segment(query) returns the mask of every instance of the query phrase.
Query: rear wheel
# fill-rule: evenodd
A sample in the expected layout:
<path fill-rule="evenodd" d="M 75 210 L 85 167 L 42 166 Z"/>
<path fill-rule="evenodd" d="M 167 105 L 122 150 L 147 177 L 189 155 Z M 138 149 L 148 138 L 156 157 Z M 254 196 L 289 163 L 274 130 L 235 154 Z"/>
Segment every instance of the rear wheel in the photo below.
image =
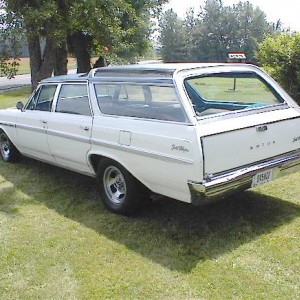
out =
<path fill-rule="evenodd" d="M 127 215 L 135 212 L 146 195 L 143 191 L 143 187 L 141 183 L 129 173 L 126 169 L 116 162 L 107 158 L 100 160 L 97 174 L 100 193 L 103 202 L 107 209 L 115 213 Z"/>
<path fill-rule="evenodd" d="M 19 152 L 7 136 L 4 132 L 0 132 L 0 154 L 3 161 L 7 162 L 11 162 L 18 161 L 20 157 L 20 153 Z"/>

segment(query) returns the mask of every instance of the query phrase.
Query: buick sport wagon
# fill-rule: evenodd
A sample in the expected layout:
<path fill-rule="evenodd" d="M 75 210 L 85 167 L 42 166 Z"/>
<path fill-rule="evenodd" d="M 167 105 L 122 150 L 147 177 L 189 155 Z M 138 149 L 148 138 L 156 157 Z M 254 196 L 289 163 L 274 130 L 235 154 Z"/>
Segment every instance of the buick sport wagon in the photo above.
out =
<path fill-rule="evenodd" d="M 134 212 L 150 194 L 163 196 L 198 205 L 223 197 L 231 193 L 260 185 L 300 169 L 300 108 L 280 86 L 262 70 L 255 66 L 243 64 L 154 64 L 146 65 L 116 66 L 94 69 L 90 73 L 54 77 L 42 80 L 26 104 L 17 103 L 17 107 L 0 111 L 0 151 L 2 159 L 7 162 L 16 161 L 22 155 L 30 157 L 97 178 L 100 197 L 108 209 L 116 213 L 126 214 Z"/>

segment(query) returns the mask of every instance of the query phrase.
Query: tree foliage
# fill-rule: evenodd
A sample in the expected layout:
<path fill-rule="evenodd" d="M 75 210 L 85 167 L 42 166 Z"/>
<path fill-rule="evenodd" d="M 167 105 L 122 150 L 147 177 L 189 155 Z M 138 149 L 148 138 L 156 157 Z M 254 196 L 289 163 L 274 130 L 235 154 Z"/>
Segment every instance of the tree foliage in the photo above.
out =
<path fill-rule="evenodd" d="M 20 31 L 18 22 L 14 18 L 13 14 L 4 10 L 5 6 L 4 5 L 4 1 L 0 1 L 0 29 L 1 27 L 0 36 L 1 45 L 0 50 L 0 76 L 7 76 L 9 79 L 15 76 L 19 66 L 19 55 L 20 45 L 22 37 L 22 33 Z M 10 20 L 7 24 L 6 20 Z"/>
<path fill-rule="evenodd" d="M 177 52 L 176 61 L 226 61 L 228 52 L 237 51 L 246 52 L 249 61 L 255 61 L 254 55 L 257 48 L 258 42 L 262 41 L 264 35 L 274 31 L 275 26 L 266 22 L 266 14 L 258 8 L 247 2 L 240 2 L 232 6 L 224 6 L 222 0 L 206 0 L 205 5 L 201 8 L 200 13 L 197 17 L 193 16 L 193 11 L 189 11 L 184 21 L 180 19 L 171 11 L 167 11 L 162 18 L 160 22 L 161 32 L 160 40 L 163 59 L 167 61 L 174 58 L 170 55 Z M 173 39 L 174 32 L 169 29 L 176 25 L 177 39 Z"/>
<path fill-rule="evenodd" d="M 160 24 L 160 28 L 161 32 L 160 41 L 162 45 L 161 50 L 161 54 L 165 61 L 165 62 L 169 62 L 184 61 L 185 59 L 185 54 L 186 48 L 185 50 L 186 40 L 186 34 L 183 21 L 179 19 L 176 13 L 171 9 L 165 13 L 163 18 Z"/>
<path fill-rule="evenodd" d="M 95 53 L 100 56 L 105 54 L 110 56 L 110 59 L 121 57 L 127 59 L 132 59 L 146 51 L 149 46 L 148 38 L 150 33 L 150 17 L 160 11 L 162 5 L 166 0 L 59 0 L 1 0 L 3 6 L 2 17 L 6 25 L 12 21 L 6 18 L 9 12 L 13 15 L 13 19 L 25 33 L 28 42 L 33 86 L 40 80 L 53 74 L 65 74 L 67 70 L 67 52 L 73 53 L 77 59 L 78 72 L 84 72 L 89 71 L 91 64 L 91 55 Z M 105 49 L 109 49 L 109 54 L 105 53 Z"/>
<path fill-rule="evenodd" d="M 287 33 L 273 36 L 269 35 L 259 45 L 259 49 L 257 55 L 260 63 L 285 89 L 300 105 L 300 33 L 286 34 Z"/>

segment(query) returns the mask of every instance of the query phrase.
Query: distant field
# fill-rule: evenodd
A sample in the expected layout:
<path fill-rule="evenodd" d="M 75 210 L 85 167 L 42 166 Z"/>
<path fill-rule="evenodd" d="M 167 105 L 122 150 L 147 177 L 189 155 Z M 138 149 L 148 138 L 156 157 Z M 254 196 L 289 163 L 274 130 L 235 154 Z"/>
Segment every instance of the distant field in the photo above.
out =
<path fill-rule="evenodd" d="M 19 65 L 20 63 L 19 69 L 17 73 L 19 75 L 25 74 L 29 74 L 30 72 L 29 58 L 20 58 Z"/>
<path fill-rule="evenodd" d="M 30 72 L 30 65 L 29 58 L 20 58 L 19 65 L 20 63 L 19 69 L 17 73 L 19 75 L 25 74 L 29 74 Z M 68 58 L 68 69 L 73 69 L 77 68 L 77 65 L 76 60 L 77 59 L 69 57 L 71 58 Z"/>

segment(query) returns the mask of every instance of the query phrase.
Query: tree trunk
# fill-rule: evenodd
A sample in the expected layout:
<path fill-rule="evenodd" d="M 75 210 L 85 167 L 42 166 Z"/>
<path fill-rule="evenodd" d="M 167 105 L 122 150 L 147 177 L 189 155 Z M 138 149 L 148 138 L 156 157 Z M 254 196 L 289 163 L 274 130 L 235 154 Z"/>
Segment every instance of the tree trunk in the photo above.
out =
<path fill-rule="evenodd" d="M 89 72 L 91 68 L 91 57 L 89 52 L 87 51 L 89 42 L 89 37 L 80 32 L 76 32 L 78 33 L 73 33 L 70 37 L 71 46 L 77 60 L 77 73 L 82 73 Z"/>
<path fill-rule="evenodd" d="M 37 74 L 40 68 L 41 64 L 41 53 L 40 40 L 38 35 L 34 35 L 30 34 L 27 38 L 28 44 L 29 54 L 30 60 L 31 78 L 31 82 L 32 90 L 34 90 L 38 83 Z"/>
<path fill-rule="evenodd" d="M 55 59 L 54 73 L 55 77 L 57 75 L 63 75 L 67 74 L 68 71 L 67 66 L 68 60 L 67 55 L 68 55 L 66 42 L 65 44 L 64 42 L 61 47 L 57 48 L 55 52 L 56 52 Z"/>
<path fill-rule="evenodd" d="M 55 59 L 55 51 L 54 44 L 51 37 L 46 38 L 46 43 L 45 48 L 42 55 L 41 49 L 40 40 L 39 36 L 30 34 L 27 39 L 28 39 L 28 43 L 30 62 L 31 74 L 31 78 L 32 90 L 34 90 L 40 81 L 43 79 L 51 76 L 54 69 Z"/>
<path fill-rule="evenodd" d="M 52 37 L 46 37 L 46 43 L 45 48 L 43 53 L 42 62 L 39 71 L 37 75 L 39 81 L 43 79 L 51 76 L 54 69 L 55 61 L 55 51 L 56 51 Z"/>

